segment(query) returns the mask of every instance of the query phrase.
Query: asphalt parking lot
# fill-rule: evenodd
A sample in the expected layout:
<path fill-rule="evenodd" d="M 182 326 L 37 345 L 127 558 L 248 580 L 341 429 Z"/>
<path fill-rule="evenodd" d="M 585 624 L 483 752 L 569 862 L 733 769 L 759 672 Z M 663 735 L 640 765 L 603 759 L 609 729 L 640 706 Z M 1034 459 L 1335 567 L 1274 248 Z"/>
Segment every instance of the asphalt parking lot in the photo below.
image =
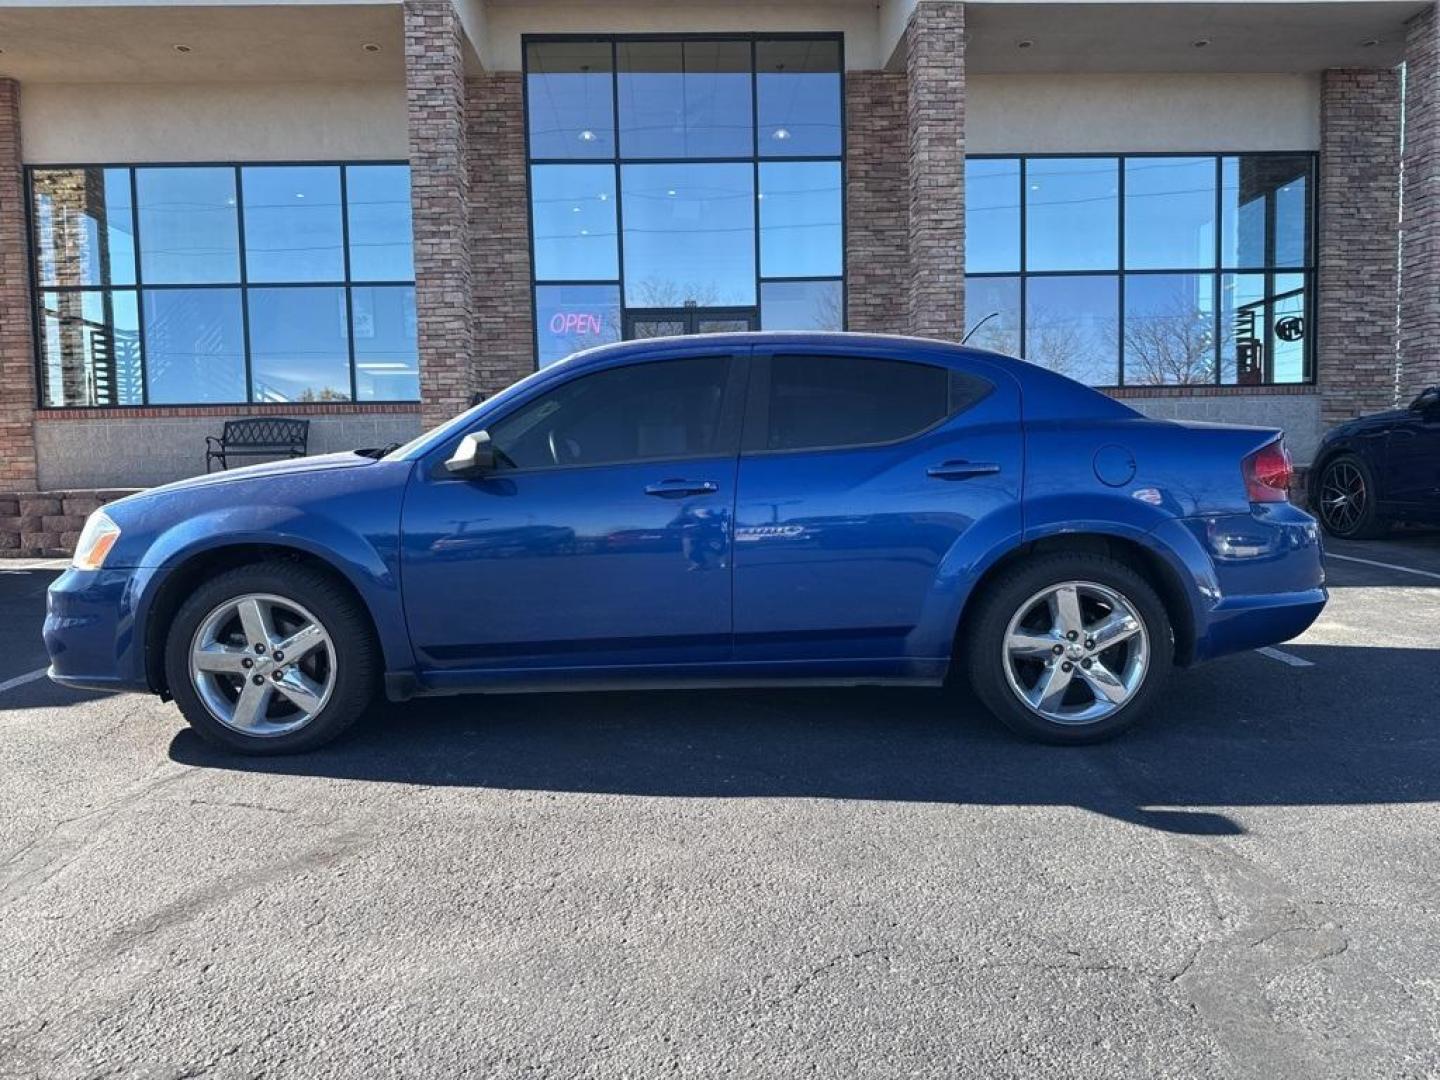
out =
<path fill-rule="evenodd" d="M 1014 742 L 965 699 L 927 691 L 818 691 L 560 695 L 457 699 L 388 709 L 339 746 L 303 758 L 257 761 L 222 756 L 191 737 L 173 708 L 142 696 L 87 696 L 23 677 L 44 664 L 38 632 L 49 571 L 0 572 L 0 1075 L 87 1077 L 788 1076 L 1415 1077 L 1440 1075 L 1440 533 L 1389 542 L 1331 545 L 1332 601 L 1319 624 L 1276 654 L 1249 653 L 1175 676 L 1158 717 L 1119 743 L 1063 751 Z"/>

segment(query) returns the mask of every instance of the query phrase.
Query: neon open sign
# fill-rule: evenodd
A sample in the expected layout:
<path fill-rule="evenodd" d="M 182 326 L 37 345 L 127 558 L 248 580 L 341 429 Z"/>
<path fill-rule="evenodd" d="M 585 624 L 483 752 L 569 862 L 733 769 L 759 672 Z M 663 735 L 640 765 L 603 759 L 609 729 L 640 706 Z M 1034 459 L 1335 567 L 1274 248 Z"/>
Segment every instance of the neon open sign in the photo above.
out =
<path fill-rule="evenodd" d="M 549 323 L 549 329 L 555 335 L 579 334 L 600 334 L 602 330 L 601 318 L 598 314 L 591 312 L 561 311 L 554 314 Z"/>

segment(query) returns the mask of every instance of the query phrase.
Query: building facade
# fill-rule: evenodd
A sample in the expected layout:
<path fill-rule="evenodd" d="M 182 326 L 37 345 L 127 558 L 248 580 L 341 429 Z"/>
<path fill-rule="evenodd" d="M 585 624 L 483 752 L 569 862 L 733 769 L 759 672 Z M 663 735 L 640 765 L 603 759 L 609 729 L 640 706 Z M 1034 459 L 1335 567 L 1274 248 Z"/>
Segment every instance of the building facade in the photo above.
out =
<path fill-rule="evenodd" d="M 1392 0 L 1295 0 L 1286 4 L 1000 0 L 818 0 L 586 3 L 575 0 L 152 0 L 0 3 L 0 493 L 0 547 L 58 551 L 94 496 L 53 493 L 151 484 L 202 471 L 204 438 L 230 417 L 283 413 L 311 420 L 311 452 L 400 441 L 575 348 L 623 338 L 750 328 L 875 330 L 962 339 L 1053 367 L 1156 415 L 1281 425 L 1302 464 L 1330 422 L 1390 406 L 1440 378 L 1440 53 L 1433 5 Z"/>

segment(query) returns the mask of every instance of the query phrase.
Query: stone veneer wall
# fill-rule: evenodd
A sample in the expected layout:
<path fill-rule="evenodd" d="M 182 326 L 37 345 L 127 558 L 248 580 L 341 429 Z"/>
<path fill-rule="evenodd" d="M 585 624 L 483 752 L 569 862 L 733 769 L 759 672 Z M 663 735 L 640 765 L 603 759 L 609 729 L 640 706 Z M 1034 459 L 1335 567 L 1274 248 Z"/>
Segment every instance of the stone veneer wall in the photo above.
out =
<path fill-rule="evenodd" d="M 466 408 L 477 383 L 473 361 L 475 346 L 469 216 L 470 189 L 464 63 L 463 30 L 453 0 L 403 0 L 406 82 L 413 221 L 413 243 L 423 419 L 426 426 L 440 423 Z"/>
<path fill-rule="evenodd" d="M 473 258 L 473 303 L 476 332 L 475 389 L 488 396 L 535 370 L 529 241 L 529 215 L 522 76 L 519 72 L 501 72 L 470 79 L 467 84 L 468 147 L 471 190 L 470 244 Z"/>
<path fill-rule="evenodd" d="M 36 483 L 36 453 L 33 436 L 33 418 L 36 395 L 25 221 L 18 82 L 0 77 L 0 490 L 32 490 Z"/>
<path fill-rule="evenodd" d="M 1406 400 L 1425 387 L 1440 382 L 1440 20 L 1433 4 L 1407 22 L 1405 124 L 1402 200 L 1403 204 L 1402 265 L 1400 292 L 1399 393 Z"/>
<path fill-rule="evenodd" d="M 1331 69 L 1323 73 L 1321 84 L 1321 144 L 1319 185 L 1318 307 L 1314 322 L 1317 332 L 1317 383 L 1322 399 L 1322 422 L 1328 426 L 1356 416 L 1393 407 L 1396 393 L 1396 349 L 1399 237 L 1400 78 L 1396 70 Z"/>
<path fill-rule="evenodd" d="M 848 326 L 853 331 L 902 333 L 908 326 L 908 289 L 909 189 L 906 75 L 876 71 L 853 71 L 846 74 L 846 235 L 845 269 L 847 277 Z"/>
<path fill-rule="evenodd" d="M 102 490 L 36 492 L 0 492 L 0 557 L 67 557 L 72 554 L 87 516 L 104 504 L 132 493 L 134 489 L 108 489 Z"/>
<path fill-rule="evenodd" d="M 908 323 L 912 334 L 957 341 L 964 336 L 964 267 L 965 233 L 964 191 L 965 115 L 964 6 L 959 0 L 918 0 L 906 30 L 909 236 Z"/>

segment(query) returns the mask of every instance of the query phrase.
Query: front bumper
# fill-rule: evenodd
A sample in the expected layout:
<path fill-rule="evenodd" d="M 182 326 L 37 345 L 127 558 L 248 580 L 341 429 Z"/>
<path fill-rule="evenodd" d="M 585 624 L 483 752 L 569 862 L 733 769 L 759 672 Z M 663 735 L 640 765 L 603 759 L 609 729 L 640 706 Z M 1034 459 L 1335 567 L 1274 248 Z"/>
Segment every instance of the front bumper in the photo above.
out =
<path fill-rule="evenodd" d="M 86 689 L 120 691 L 149 689 L 145 672 L 145 651 L 135 607 L 146 571 L 127 569 L 106 569 L 87 571 L 69 569 L 48 587 L 43 638 L 51 661 L 49 677 L 62 685 Z"/>

